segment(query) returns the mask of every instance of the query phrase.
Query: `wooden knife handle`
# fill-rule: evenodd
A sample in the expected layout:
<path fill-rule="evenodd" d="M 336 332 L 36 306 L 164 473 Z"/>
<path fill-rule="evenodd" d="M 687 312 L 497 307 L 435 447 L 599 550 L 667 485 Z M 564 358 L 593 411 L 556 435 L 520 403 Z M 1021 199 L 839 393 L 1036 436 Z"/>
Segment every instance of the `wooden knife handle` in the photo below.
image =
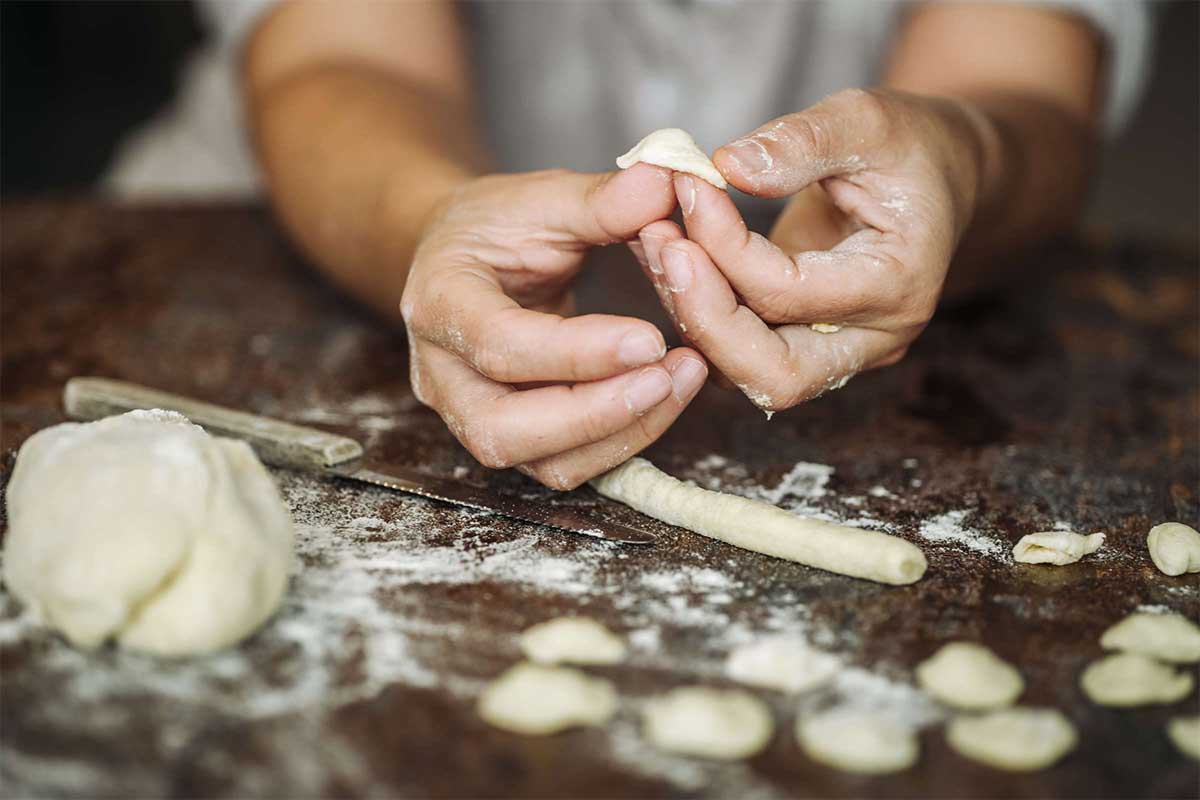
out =
<path fill-rule="evenodd" d="M 122 381 L 92 377 L 77 377 L 69 380 L 64 389 L 64 407 L 70 418 L 92 420 L 137 409 L 163 409 L 180 413 L 212 434 L 244 440 L 249 443 L 264 462 L 278 466 L 303 469 L 331 467 L 361 457 L 364 451 L 358 441 L 315 429 L 242 412 Z"/>

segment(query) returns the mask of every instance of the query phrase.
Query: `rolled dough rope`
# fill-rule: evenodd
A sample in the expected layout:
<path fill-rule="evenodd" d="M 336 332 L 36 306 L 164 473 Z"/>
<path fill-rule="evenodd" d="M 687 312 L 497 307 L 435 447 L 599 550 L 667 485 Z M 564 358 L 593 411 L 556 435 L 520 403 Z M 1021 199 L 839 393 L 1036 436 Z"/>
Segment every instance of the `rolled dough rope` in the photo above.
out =
<path fill-rule="evenodd" d="M 688 485 L 658 470 L 646 459 L 635 458 L 590 482 L 593 487 L 604 496 L 626 504 L 657 519 L 742 548 L 842 574 L 895 585 L 909 584 L 921 579 L 928 565 L 922 551 L 910 542 L 882 533 L 796 516 L 769 504 Z"/>

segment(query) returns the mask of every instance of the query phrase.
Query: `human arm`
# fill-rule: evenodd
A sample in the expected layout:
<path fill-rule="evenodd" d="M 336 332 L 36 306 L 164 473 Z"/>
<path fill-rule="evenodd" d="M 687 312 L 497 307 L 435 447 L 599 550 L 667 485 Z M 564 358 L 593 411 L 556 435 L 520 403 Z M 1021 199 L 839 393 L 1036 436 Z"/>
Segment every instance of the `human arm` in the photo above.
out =
<path fill-rule="evenodd" d="M 250 123 L 269 196 L 288 233 L 334 281 L 395 320 L 409 265 L 425 222 L 452 191 L 482 173 L 487 158 L 476 137 L 465 45 L 453 6 L 448 3 L 329 2 L 303 0 L 281 4 L 260 24 L 246 46 L 243 77 Z"/>
<path fill-rule="evenodd" d="M 905 27 L 888 70 L 893 89 L 841 92 L 809 109 L 774 120 L 717 151 L 713 160 L 728 180 L 742 191 L 765 197 L 794 196 L 767 238 L 748 230 L 729 197 L 703 182 L 683 175 L 675 177 L 688 238 L 671 222 L 656 223 L 643 232 L 643 246 L 652 267 L 658 259 L 657 289 L 690 340 L 755 403 L 768 410 L 786 408 L 843 384 L 855 372 L 896 362 L 933 315 L 949 271 L 962 288 L 984 285 L 1007 270 L 999 257 L 1067 225 L 1078 210 L 1087 176 L 1089 143 L 1095 114 L 1099 47 L 1088 26 L 1055 13 L 1022 7 L 949 4 L 917 8 Z M 837 333 L 820 333 L 809 326 L 818 322 L 841 325 Z"/>
<path fill-rule="evenodd" d="M 273 204 L 285 225 L 316 265 L 356 296 L 406 326 L 415 396 L 438 412 L 453 433 L 476 458 L 491 468 L 516 467 L 554 488 L 568 489 L 626 459 L 660 436 L 701 387 L 707 371 L 703 358 L 684 347 L 668 353 L 660 333 L 646 321 L 605 315 L 566 318 L 571 309 L 570 286 L 589 247 L 633 238 L 641 227 L 671 214 L 675 200 L 667 171 L 647 166 L 614 175 L 585 175 L 562 169 L 516 175 L 485 175 L 483 153 L 476 140 L 465 54 L 453 7 L 443 2 L 285 3 L 257 29 L 246 54 L 246 85 L 257 145 Z"/>

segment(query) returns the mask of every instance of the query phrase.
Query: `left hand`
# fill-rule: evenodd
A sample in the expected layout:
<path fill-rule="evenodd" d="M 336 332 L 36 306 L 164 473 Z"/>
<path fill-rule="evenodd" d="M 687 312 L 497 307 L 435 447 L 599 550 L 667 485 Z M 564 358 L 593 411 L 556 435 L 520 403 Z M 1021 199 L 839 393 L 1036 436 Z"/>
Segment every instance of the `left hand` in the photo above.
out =
<path fill-rule="evenodd" d="M 855 90 L 836 94 L 806 111 L 784 116 L 717 150 L 713 162 L 736 188 L 761 197 L 794 196 L 767 238 L 748 230 L 730 197 L 701 179 L 678 172 L 674 179 L 688 238 L 673 221 L 658 221 L 643 229 L 635 251 L 683 335 L 760 408 L 771 411 L 790 407 L 844 384 L 854 373 L 898 362 L 934 313 L 955 247 L 975 212 L 990 129 L 985 118 L 963 103 L 892 92 Z M 835 333 L 822 333 L 809 326 L 823 323 L 841 326 Z"/>

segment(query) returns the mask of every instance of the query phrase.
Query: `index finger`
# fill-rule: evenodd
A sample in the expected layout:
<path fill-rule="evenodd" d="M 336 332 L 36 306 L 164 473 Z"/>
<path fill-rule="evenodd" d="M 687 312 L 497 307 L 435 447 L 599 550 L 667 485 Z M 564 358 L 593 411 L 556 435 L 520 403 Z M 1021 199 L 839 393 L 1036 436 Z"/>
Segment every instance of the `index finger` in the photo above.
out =
<path fill-rule="evenodd" d="M 462 267 L 438 279 L 436 288 L 422 287 L 412 308 L 410 335 L 415 334 L 450 351 L 493 380 L 504 383 L 547 381 L 588 381 L 607 377 L 660 360 L 667 353 L 662 333 L 648 321 L 613 315 L 591 315 L 568 317 L 525 309 L 505 294 L 494 275 L 482 267 Z"/>
<path fill-rule="evenodd" d="M 879 321 L 907 292 L 899 262 L 887 253 L 877 240 L 885 235 L 873 230 L 859 231 L 829 251 L 810 251 L 790 256 L 768 239 L 748 229 L 729 195 L 689 176 L 679 175 L 675 179 L 689 239 L 701 246 L 749 307 L 768 322 L 842 323 L 870 323 Z"/>

